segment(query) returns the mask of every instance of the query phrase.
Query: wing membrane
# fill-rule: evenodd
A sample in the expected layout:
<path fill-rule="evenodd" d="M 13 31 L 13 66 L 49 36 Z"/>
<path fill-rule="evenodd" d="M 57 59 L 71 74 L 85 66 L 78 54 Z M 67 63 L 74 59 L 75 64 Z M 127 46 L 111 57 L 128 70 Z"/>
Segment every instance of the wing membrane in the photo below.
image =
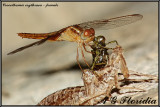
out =
<path fill-rule="evenodd" d="M 143 18 L 143 16 L 139 14 L 132 14 L 134 15 L 130 15 L 118 17 L 109 19 L 105 19 L 92 21 L 86 22 L 79 24 L 78 25 L 83 28 L 88 29 L 86 28 L 91 28 L 104 30 L 111 29 L 122 26 L 135 22 Z"/>
<path fill-rule="evenodd" d="M 41 40 L 30 44 L 19 48 L 7 54 L 8 55 L 10 55 L 21 51 L 27 48 L 34 46 L 43 44 L 44 42 L 48 40 L 49 37 L 46 38 Z"/>

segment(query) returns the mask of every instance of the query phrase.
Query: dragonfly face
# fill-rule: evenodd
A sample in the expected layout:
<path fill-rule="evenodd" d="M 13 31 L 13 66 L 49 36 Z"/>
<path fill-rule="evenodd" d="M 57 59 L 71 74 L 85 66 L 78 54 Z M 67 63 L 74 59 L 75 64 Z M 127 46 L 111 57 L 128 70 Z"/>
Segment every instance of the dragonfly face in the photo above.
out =
<path fill-rule="evenodd" d="M 85 29 L 82 35 L 81 34 L 81 39 L 85 41 L 87 43 L 93 40 L 95 36 L 95 32 L 93 28 L 89 28 L 91 29 Z"/>

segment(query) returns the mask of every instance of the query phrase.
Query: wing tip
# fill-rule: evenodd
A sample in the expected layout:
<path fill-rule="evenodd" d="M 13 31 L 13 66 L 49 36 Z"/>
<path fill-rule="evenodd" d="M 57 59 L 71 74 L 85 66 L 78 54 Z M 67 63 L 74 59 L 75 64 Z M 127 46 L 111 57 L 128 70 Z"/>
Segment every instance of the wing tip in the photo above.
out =
<path fill-rule="evenodd" d="M 133 14 L 129 16 L 139 16 L 140 19 L 144 18 L 143 17 L 143 15 L 139 14 Z"/>
<path fill-rule="evenodd" d="M 7 53 L 7 55 L 11 55 L 15 53 L 12 52 L 8 52 L 10 53 Z"/>

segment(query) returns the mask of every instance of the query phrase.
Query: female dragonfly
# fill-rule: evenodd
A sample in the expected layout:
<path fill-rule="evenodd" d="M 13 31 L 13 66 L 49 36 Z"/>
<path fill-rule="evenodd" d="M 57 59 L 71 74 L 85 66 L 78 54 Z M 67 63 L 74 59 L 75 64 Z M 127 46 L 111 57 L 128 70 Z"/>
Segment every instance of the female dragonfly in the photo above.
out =
<path fill-rule="evenodd" d="M 64 41 L 77 42 L 78 45 L 77 50 L 77 55 L 76 59 L 78 64 L 82 71 L 83 71 L 78 60 L 79 56 L 78 48 L 79 50 L 80 48 L 82 56 L 85 63 L 89 66 L 85 59 L 83 51 L 83 49 L 87 52 L 92 53 L 89 51 L 87 51 L 85 46 L 90 46 L 90 44 L 89 44 L 95 37 L 95 30 L 99 29 L 104 30 L 111 29 L 125 25 L 135 22 L 143 18 L 143 16 L 139 14 L 134 14 L 130 15 L 122 16 L 118 17 L 109 19 L 96 20 L 82 23 L 69 26 L 65 28 L 61 29 L 60 30 L 48 33 L 18 33 L 18 37 L 19 36 L 23 38 L 36 39 L 42 39 L 38 41 L 33 43 L 19 48 L 7 54 L 8 55 L 10 55 L 18 52 L 30 47 L 34 46 L 39 45 L 47 41 Z"/>

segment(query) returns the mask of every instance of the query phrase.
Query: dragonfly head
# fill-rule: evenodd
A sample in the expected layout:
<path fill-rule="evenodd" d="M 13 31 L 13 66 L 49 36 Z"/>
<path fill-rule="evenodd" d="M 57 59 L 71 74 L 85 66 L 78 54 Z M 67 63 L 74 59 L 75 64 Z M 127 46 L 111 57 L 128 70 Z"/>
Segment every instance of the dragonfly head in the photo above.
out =
<path fill-rule="evenodd" d="M 85 29 L 81 36 L 82 39 L 86 41 L 88 41 L 88 42 L 93 40 L 95 36 L 95 32 L 93 28 L 89 28 L 91 29 Z"/>

